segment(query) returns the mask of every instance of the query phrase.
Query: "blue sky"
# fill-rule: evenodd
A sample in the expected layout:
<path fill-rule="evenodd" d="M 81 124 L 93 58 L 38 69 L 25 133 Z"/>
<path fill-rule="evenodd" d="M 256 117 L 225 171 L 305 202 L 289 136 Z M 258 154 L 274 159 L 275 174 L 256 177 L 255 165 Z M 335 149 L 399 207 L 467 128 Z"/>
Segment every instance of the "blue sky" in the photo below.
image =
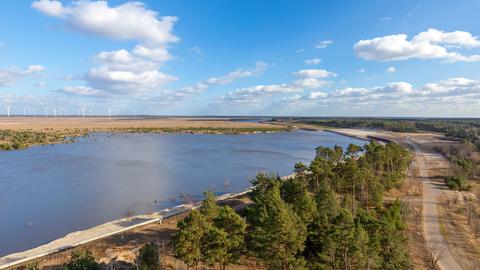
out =
<path fill-rule="evenodd" d="M 233 115 L 378 116 L 463 116 L 480 117 L 480 28 L 477 12 L 480 8 L 479 1 L 379 1 L 302 1 L 271 0 L 147 1 L 140 2 L 118 1 L 22 1 L 0 1 L 0 115 L 8 112 L 19 114 L 76 114 L 84 112 L 88 114 Z"/>

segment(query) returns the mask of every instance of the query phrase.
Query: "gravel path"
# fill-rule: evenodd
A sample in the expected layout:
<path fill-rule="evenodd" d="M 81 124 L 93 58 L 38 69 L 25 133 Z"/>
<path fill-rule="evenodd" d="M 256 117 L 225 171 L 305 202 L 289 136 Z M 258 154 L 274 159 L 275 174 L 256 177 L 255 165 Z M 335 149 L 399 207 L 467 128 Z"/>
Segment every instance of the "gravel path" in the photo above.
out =
<path fill-rule="evenodd" d="M 441 186 L 438 184 L 431 181 L 428 176 L 428 172 L 426 162 L 432 155 L 421 151 L 419 147 L 414 143 L 408 142 L 413 146 L 415 150 L 417 166 L 419 170 L 419 175 L 421 179 L 423 187 L 423 210 L 422 214 L 423 228 L 423 233 L 426 241 L 431 250 L 435 250 L 439 256 L 438 265 L 440 269 L 447 270 L 453 270 L 462 269 L 453 256 L 448 248 L 448 243 L 441 232 L 437 198 L 441 193 Z"/>

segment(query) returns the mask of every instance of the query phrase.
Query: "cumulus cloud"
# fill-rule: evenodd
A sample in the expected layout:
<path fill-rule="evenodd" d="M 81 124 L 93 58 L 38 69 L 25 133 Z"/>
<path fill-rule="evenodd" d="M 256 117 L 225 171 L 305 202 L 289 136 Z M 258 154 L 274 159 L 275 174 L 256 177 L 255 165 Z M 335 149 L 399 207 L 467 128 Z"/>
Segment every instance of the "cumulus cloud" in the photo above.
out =
<path fill-rule="evenodd" d="M 437 114 L 444 115 L 448 108 L 454 109 L 479 112 L 480 98 L 480 81 L 463 78 L 451 78 L 435 83 L 428 83 L 420 87 L 416 88 L 408 82 L 393 82 L 380 86 L 367 88 L 363 87 L 348 87 L 335 90 L 328 93 L 315 91 L 302 95 L 295 95 L 283 98 L 281 101 L 284 105 L 293 104 L 298 107 L 311 109 L 322 108 L 322 110 L 337 111 L 347 115 L 356 112 L 361 112 L 367 115 L 379 115 L 380 112 L 394 112 L 398 115 L 414 115 Z"/>
<path fill-rule="evenodd" d="M 85 0 L 75 1 L 69 6 L 64 6 L 60 1 L 50 0 L 38 0 L 31 4 L 32 7 L 49 16 L 60 18 L 66 21 L 67 26 L 71 27 L 77 30 L 90 34 L 122 40 L 139 40 L 151 45 L 161 45 L 178 41 L 178 38 L 172 34 L 172 27 L 178 18 L 170 16 L 159 17 L 157 13 L 148 9 L 142 2 L 128 2 L 114 7 L 110 7 L 107 1 L 89 1 Z"/>
<path fill-rule="evenodd" d="M 0 69 L 0 87 L 4 87 L 14 85 L 16 81 L 17 81 L 25 77 L 44 71 L 45 69 L 46 68 L 41 65 L 31 65 L 24 69 L 20 69 L 16 67 L 11 67 Z"/>
<path fill-rule="evenodd" d="M 309 59 L 305 60 L 305 63 L 308 65 L 317 65 L 321 63 L 323 61 L 319 58 L 311 58 L 313 59 Z"/>
<path fill-rule="evenodd" d="M 414 36 L 411 40 L 407 40 L 408 36 L 404 34 L 391 35 L 358 41 L 354 46 L 354 50 L 357 56 L 366 60 L 383 61 L 398 61 L 416 58 L 419 59 L 442 59 L 448 62 L 475 62 L 480 61 L 480 55 L 464 55 L 454 50 L 463 49 L 467 49 L 480 48 L 480 40 L 475 36 L 468 32 L 461 31 L 447 32 L 431 28 Z"/>
<path fill-rule="evenodd" d="M 337 76 L 337 74 L 323 69 L 302 69 L 291 74 L 298 79 L 289 83 L 265 85 L 260 85 L 244 88 L 234 90 L 229 92 L 218 100 L 221 103 L 229 103 L 233 104 L 246 103 L 259 103 L 262 99 L 276 95 L 280 95 L 295 92 L 301 92 L 307 89 L 317 89 L 331 83 L 324 79 Z M 323 93 L 315 90 L 310 98 L 314 99 L 319 98 Z M 287 98 L 287 100 L 296 100 L 301 95 L 295 95 L 294 97 Z"/>
<path fill-rule="evenodd" d="M 259 102 L 262 98 L 276 94 L 282 94 L 296 92 L 300 92 L 302 89 L 288 84 L 273 84 L 271 85 L 259 85 L 251 87 L 238 89 L 228 93 L 221 98 L 221 102 L 234 103 L 254 103 Z"/>
<path fill-rule="evenodd" d="M 158 70 L 159 66 L 156 62 L 137 56 L 125 50 L 117 50 L 119 51 L 103 52 L 99 53 L 95 58 L 99 65 L 89 70 L 85 76 L 85 79 L 92 88 L 105 90 L 117 94 L 126 94 L 138 92 L 143 92 L 158 88 L 163 85 L 177 79 L 176 77 L 163 73 Z"/>
<path fill-rule="evenodd" d="M 396 72 L 396 68 L 392 66 L 391 66 L 387 68 L 386 71 L 388 73 L 392 73 Z"/>
<path fill-rule="evenodd" d="M 336 77 L 338 74 L 322 69 L 304 69 L 293 73 L 293 75 L 299 79 L 292 83 L 300 87 L 311 89 L 316 89 L 327 85 L 331 82 L 324 79 L 331 77 Z"/>
<path fill-rule="evenodd" d="M 127 94 L 157 90 L 162 86 L 178 78 L 164 73 L 159 70 L 163 63 L 172 59 L 168 49 L 169 45 L 180 40 L 173 33 L 173 27 L 178 18 L 170 16 L 159 17 L 156 12 L 149 9 L 141 2 L 129 2 L 115 6 L 109 6 L 108 1 L 89 1 L 85 0 L 75 1 L 70 5 L 63 5 L 60 1 L 50 0 L 37 0 L 31 4 L 32 7 L 47 15 L 63 20 L 69 28 L 92 35 L 119 40 L 126 40 L 140 42 L 130 51 L 123 49 L 112 51 L 104 51 L 97 54 L 94 59 L 98 65 L 92 68 L 83 76 L 87 84 L 84 89 L 94 89 L 115 94 Z M 90 96 L 90 92 L 78 91 L 78 93 Z"/>
<path fill-rule="evenodd" d="M 320 49 L 326 48 L 327 47 L 332 44 L 333 44 L 333 41 L 331 40 L 322 40 L 324 41 L 319 41 L 315 46 L 315 48 Z"/>

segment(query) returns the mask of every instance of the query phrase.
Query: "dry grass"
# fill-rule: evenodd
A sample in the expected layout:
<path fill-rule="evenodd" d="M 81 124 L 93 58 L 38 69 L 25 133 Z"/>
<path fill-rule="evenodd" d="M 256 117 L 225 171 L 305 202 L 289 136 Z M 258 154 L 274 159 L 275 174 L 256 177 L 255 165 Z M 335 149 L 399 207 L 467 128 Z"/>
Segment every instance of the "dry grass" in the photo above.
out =
<path fill-rule="evenodd" d="M 25 130 L 33 130 L 37 131 L 50 130 L 81 129 L 105 129 L 142 127 L 149 128 L 240 128 L 280 128 L 279 125 L 249 122 L 230 121 L 224 118 L 219 119 L 211 118 L 200 118 L 150 117 L 65 117 L 0 117 L 0 129 Z"/>
<path fill-rule="evenodd" d="M 472 183 L 473 188 L 471 192 L 464 192 L 449 190 L 445 190 L 440 198 L 443 203 L 439 206 L 439 211 L 443 221 L 443 225 L 445 236 L 455 256 L 461 258 L 460 262 L 464 269 L 480 269 L 480 202 L 479 198 L 480 190 L 480 185 L 477 183 Z"/>

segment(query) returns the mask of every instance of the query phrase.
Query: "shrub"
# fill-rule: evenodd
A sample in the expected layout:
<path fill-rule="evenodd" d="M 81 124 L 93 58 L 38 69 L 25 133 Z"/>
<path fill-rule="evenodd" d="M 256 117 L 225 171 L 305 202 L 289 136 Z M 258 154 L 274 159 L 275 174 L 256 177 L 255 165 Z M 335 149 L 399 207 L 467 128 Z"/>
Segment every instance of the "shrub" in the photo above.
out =
<path fill-rule="evenodd" d="M 66 270 L 99 270 L 100 268 L 99 264 L 95 261 L 95 259 L 89 250 L 78 250 L 76 251 L 72 251 L 70 260 L 65 264 L 63 265 L 63 269 Z"/>
<path fill-rule="evenodd" d="M 448 187 L 453 190 L 466 191 L 467 191 L 470 189 L 470 185 L 468 185 L 467 180 L 462 176 L 450 176 L 446 177 L 445 181 Z"/>

